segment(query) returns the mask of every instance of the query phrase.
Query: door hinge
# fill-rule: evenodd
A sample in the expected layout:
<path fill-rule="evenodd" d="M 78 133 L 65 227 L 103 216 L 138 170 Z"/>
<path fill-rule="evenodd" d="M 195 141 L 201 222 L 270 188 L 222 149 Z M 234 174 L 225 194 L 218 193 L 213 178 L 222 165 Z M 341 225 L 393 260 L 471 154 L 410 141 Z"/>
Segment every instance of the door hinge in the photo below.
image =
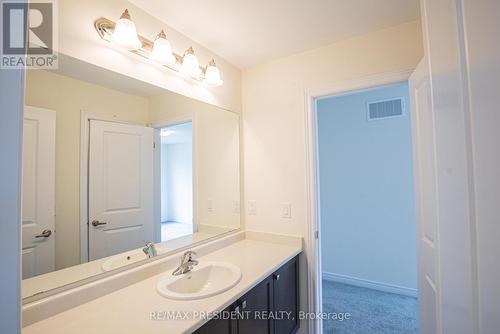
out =
<path fill-rule="evenodd" d="M 157 148 L 156 147 L 156 143 L 154 141 L 153 143 L 153 149 Z"/>
<path fill-rule="evenodd" d="M 315 231 L 314 235 L 315 237 L 315 239 L 319 239 L 319 231 Z"/>

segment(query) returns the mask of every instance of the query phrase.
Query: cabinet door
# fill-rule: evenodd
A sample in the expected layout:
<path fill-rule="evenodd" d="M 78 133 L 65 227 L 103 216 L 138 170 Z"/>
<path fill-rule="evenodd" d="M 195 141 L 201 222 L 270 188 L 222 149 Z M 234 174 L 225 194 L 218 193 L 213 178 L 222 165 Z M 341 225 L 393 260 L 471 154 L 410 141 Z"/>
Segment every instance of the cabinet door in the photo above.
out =
<path fill-rule="evenodd" d="M 239 310 L 240 318 L 237 322 L 238 330 L 238 334 L 273 334 L 273 320 L 269 315 L 273 308 L 273 284 L 272 277 L 268 277 L 262 282 L 242 297 L 238 302 L 237 310 Z"/>
<path fill-rule="evenodd" d="M 232 334 L 231 329 L 232 331 L 232 322 L 228 316 L 226 320 L 221 317 L 221 319 L 213 319 L 204 324 L 203 326 L 194 332 L 194 334 Z M 234 310 L 234 305 L 232 305 L 223 311 L 228 314 Z"/>
<path fill-rule="evenodd" d="M 298 329 L 299 325 L 298 312 L 299 303 L 298 270 L 298 257 L 297 256 L 279 269 L 273 274 L 274 309 L 277 314 L 282 314 L 282 317 L 278 317 L 274 322 L 274 334 L 286 334 L 295 333 Z"/>

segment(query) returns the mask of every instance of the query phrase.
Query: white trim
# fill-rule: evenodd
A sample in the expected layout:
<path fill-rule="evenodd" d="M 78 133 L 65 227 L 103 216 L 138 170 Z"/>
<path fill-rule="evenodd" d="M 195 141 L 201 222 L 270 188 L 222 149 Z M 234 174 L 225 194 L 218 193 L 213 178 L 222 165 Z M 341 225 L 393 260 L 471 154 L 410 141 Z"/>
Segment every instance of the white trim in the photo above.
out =
<path fill-rule="evenodd" d="M 323 272 L 322 277 L 324 280 L 351 285 L 354 286 L 371 289 L 379 291 L 397 294 L 417 298 L 418 294 L 418 290 L 416 288 L 412 288 L 390 284 L 381 282 L 358 278 L 356 277 L 345 275 L 327 272 Z"/>
<path fill-rule="evenodd" d="M 305 91 L 307 95 L 316 99 L 324 99 L 336 96 L 361 92 L 387 85 L 391 85 L 407 81 L 409 77 L 413 72 L 414 68 L 406 70 L 389 72 L 367 76 L 347 81 L 335 83 L 323 86 L 309 88 Z"/>
<path fill-rule="evenodd" d="M 88 155 L 89 133 L 89 120 L 97 120 L 117 123 L 138 125 L 145 126 L 143 123 L 127 121 L 121 121 L 111 117 L 103 116 L 97 113 L 81 110 L 80 125 L 80 206 L 80 263 L 89 262 L 88 251 Z M 81 236 L 87 236 L 84 238 Z"/>
<path fill-rule="evenodd" d="M 161 168 L 161 141 L 160 130 L 156 128 L 153 128 L 153 139 L 154 143 L 153 150 L 153 221 L 153 233 L 154 243 L 161 243 Z"/>
<path fill-rule="evenodd" d="M 315 237 L 319 234 L 319 180 L 319 174 L 317 170 L 317 156 L 316 105 L 315 96 L 310 91 L 306 91 L 306 109 L 305 125 L 306 141 L 306 196 L 307 202 L 306 207 L 307 213 L 306 217 L 308 226 L 307 231 L 307 242 L 306 247 L 308 287 L 307 285 L 308 297 L 308 312 L 319 314 L 322 310 L 321 295 L 321 279 L 317 279 L 320 275 L 321 254 L 320 239 Z M 322 333 L 322 321 L 308 321 L 308 333 L 313 334 L 318 334 Z"/>
<path fill-rule="evenodd" d="M 357 92 L 395 83 L 407 81 L 414 69 L 400 71 L 383 73 L 343 82 L 336 83 L 318 87 L 309 88 L 305 90 L 305 127 L 306 185 L 306 204 L 307 238 L 306 253 L 308 266 L 308 312 L 321 312 L 322 308 L 321 301 L 321 263 L 320 240 L 315 237 L 316 232 L 321 233 L 320 229 L 319 214 L 319 174 L 317 168 L 317 142 L 316 119 L 316 100 L 350 93 Z M 310 334 L 322 333 L 322 325 L 321 321 L 308 321 L 308 330 Z"/>

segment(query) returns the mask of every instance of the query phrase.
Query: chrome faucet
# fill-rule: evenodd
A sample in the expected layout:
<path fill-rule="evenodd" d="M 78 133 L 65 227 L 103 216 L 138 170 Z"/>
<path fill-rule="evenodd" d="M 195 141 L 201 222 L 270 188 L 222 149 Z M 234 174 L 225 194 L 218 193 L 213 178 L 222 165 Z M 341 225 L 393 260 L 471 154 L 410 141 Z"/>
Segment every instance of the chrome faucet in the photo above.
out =
<path fill-rule="evenodd" d="M 150 242 L 147 242 L 145 246 L 142 250 L 147 256 L 147 258 L 151 258 L 157 256 L 157 251 L 154 243 Z"/>
<path fill-rule="evenodd" d="M 179 275 L 184 274 L 192 270 L 194 266 L 198 264 L 198 261 L 194 260 L 192 257 L 197 254 L 193 251 L 186 251 L 181 259 L 181 263 L 179 267 L 175 269 L 172 275 L 176 276 Z"/>

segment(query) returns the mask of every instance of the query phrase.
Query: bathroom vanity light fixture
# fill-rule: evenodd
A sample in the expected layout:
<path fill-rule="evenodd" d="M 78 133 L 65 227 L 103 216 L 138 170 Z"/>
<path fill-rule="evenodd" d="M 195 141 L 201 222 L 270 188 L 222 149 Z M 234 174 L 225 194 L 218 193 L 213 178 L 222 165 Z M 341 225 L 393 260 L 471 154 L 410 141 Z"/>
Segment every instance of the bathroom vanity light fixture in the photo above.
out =
<path fill-rule="evenodd" d="M 214 87 L 219 86 L 223 84 L 219 71 L 213 59 L 206 67 L 200 66 L 198 60 L 192 47 L 191 47 L 181 56 L 173 52 L 171 45 L 167 38 L 163 30 L 157 35 L 154 42 L 144 37 L 137 34 L 136 27 L 127 9 L 122 14 L 120 18 L 116 23 L 103 17 L 99 18 L 94 22 L 94 26 L 101 39 L 123 47 L 131 52 L 156 62 L 174 71 L 188 76 L 197 81 L 202 83 L 207 86 Z"/>
<path fill-rule="evenodd" d="M 203 81 L 205 85 L 213 87 L 219 86 L 223 84 L 223 82 L 221 78 L 219 70 L 216 65 L 214 59 L 212 59 L 205 70 L 205 74 L 204 79 Z"/>
<path fill-rule="evenodd" d="M 200 77 L 200 76 L 202 72 L 199 65 L 198 60 L 196 56 L 192 47 L 189 47 L 185 52 L 182 61 L 180 72 L 186 75 L 190 76 L 194 78 Z"/>
<path fill-rule="evenodd" d="M 135 50 L 141 48 L 141 43 L 137 36 L 136 25 L 131 21 L 131 17 L 127 9 L 125 9 L 116 24 L 112 35 L 111 36 L 111 42 L 116 44 L 129 50 Z"/>
<path fill-rule="evenodd" d="M 170 44 L 166 37 L 166 35 L 162 29 L 161 31 L 157 36 L 154 42 L 152 51 L 149 58 L 163 65 L 168 65 L 175 64 L 176 60 L 175 56 L 172 53 L 172 49 Z"/>

